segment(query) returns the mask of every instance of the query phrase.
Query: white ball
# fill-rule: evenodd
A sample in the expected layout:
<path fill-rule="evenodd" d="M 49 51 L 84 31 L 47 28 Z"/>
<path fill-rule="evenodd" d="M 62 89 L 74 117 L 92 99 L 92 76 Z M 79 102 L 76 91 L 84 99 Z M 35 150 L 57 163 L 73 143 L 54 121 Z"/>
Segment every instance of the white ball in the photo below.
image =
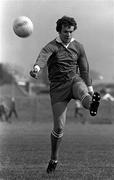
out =
<path fill-rule="evenodd" d="M 17 17 L 14 21 L 13 25 L 13 29 L 16 35 L 22 38 L 24 38 L 30 36 L 32 34 L 33 30 L 34 26 L 33 28 L 33 23 L 32 22 L 28 17 L 24 16 L 19 16 L 21 17 Z"/>

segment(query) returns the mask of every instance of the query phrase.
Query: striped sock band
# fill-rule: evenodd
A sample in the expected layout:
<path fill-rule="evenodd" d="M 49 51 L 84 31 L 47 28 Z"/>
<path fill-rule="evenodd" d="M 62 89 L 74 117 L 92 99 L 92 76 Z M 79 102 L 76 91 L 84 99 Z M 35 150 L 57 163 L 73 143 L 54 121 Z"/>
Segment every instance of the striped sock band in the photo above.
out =
<path fill-rule="evenodd" d="M 59 138 L 61 138 L 63 136 L 63 132 L 58 134 L 59 133 L 56 133 L 53 129 L 51 133 L 54 137 Z"/>
<path fill-rule="evenodd" d="M 83 101 L 88 95 L 89 94 L 84 94 L 81 98 L 81 102 L 83 102 Z"/>
<path fill-rule="evenodd" d="M 91 108 L 90 107 L 90 104 L 92 100 L 92 97 L 88 94 L 86 94 L 82 96 L 81 102 L 84 108 L 85 107 L 87 109 Z"/>

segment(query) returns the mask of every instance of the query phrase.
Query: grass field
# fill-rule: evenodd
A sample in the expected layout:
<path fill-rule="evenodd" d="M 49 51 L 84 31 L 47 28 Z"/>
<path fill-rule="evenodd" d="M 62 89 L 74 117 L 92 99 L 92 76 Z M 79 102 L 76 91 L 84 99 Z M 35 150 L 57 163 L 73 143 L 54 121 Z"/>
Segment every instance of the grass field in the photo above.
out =
<path fill-rule="evenodd" d="M 67 121 L 64 134 L 63 141 L 60 148 L 59 164 L 55 173 L 51 175 L 46 175 L 46 169 L 50 156 L 50 132 L 52 128 L 52 117 L 50 105 L 48 96 L 41 96 L 36 100 L 31 99 L 18 100 L 17 106 L 19 114 L 19 120 L 12 119 L 12 123 L 0 122 L 0 180 L 65 180 L 114 180 L 114 124 L 90 124 L 89 122 L 95 119 L 90 118 L 88 112 L 83 112 L 87 115 L 84 117 L 90 120 L 84 125 L 80 123 L 76 121 L 73 116 L 73 106 L 69 105 L 67 116 Z M 27 109 L 23 110 L 23 107 Z"/>

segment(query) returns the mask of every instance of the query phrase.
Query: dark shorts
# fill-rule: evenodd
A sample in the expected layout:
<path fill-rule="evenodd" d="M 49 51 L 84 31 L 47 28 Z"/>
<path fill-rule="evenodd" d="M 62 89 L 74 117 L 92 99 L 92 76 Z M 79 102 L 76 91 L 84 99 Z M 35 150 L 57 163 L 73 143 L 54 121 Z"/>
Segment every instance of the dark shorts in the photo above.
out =
<path fill-rule="evenodd" d="M 85 89 L 85 91 L 87 91 L 87 87 L 82 79 L 78 76 L 75 77 L 71 79 L 71 80 L 59 82 L 51 82 L 50 87 L 50 91 L 51 103 L 54 104 L 58 102 L 68 102 L 72 99 L 75 99 L 73 95 L 73 87 L 74 83 L 77 84 L 83 88 L 80 89 Z"/>

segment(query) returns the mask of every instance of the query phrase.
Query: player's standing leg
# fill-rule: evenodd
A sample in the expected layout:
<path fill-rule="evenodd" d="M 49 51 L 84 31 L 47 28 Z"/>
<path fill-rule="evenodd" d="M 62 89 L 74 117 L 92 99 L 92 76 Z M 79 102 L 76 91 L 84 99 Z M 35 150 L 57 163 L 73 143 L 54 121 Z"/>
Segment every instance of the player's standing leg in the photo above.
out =
<path fill-rule="evenodd" d="M 47 169 L 47 173 L 50 173 L 54 171 L 56 167 L 58 160 L 58 154 L 60 145 L 63 135 L 64 128 L 66 119 L 67 103 L 68 102 L 60 102 L 56 103 L 52 105 L 53 117 L 54 121 L 54 125 L 51 135 L 51 159 L 48 165 Z"/>

